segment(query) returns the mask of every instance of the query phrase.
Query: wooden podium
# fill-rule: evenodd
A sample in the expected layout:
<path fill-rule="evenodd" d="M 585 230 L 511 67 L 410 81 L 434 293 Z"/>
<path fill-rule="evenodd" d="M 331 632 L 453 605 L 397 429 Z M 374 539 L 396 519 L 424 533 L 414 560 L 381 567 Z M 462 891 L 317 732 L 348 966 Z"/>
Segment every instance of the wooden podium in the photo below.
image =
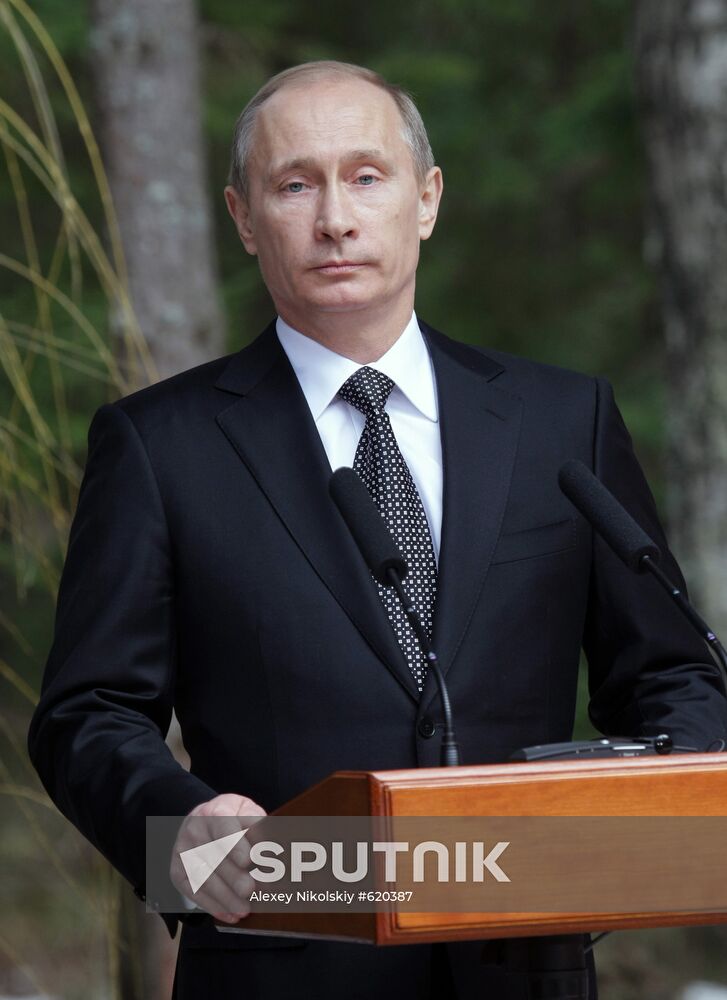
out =
<path fill-rule="evenodd" d="M 727 817 L 727 754 L 687 754 L 679 755 L 549 762 L 374 772 L 337 772 L 277 810 L 277 816 L 481 817 Z M 398 911 L 394 905 L 384 913 L 253 913 L 234 928 L 218 928 L 236 933 L 269 933 L 365 942 L 382 945 L 558 934 L 618 929 L 727 922 L 727 887 L 721 911 L 604 912 L 594 905 L 593 912 L 563 913 L 524 912 L 512 913 L 418 913 Z"/>

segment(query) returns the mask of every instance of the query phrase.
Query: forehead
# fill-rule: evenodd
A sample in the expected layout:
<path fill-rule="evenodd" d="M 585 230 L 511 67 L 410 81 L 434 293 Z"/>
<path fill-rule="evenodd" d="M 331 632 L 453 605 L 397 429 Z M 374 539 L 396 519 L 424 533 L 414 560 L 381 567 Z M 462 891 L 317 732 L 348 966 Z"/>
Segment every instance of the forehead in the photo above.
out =
<path fill-rule="evenodd" d="M 254 132 L 253 159 L 270 167 L 273 161 L 295 157 L 343 156 L 351 149 L 380 149 L 389 156 L 412 156 L 403 138 L 403 124 L 399 110 L 391 95 L 379 87 L 364 80 L 344 77 L 323 77 L 304 82 L 297 81 L 281 88 L 260 109 Z"/>

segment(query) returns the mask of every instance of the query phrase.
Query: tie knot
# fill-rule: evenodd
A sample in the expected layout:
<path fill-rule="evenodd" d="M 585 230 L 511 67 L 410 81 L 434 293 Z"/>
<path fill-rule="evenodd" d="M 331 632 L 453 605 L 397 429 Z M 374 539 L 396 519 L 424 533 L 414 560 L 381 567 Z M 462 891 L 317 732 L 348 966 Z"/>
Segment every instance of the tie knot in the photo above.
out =
<path fill-rule="evenodd" d="M 388 376 L 381 372 L 368 366 L 360 368 L 349 377 L 339 390 L 338 395 L 361 412 L 367 417 L 383 411 L 388 398 L 395 384 Z"/>

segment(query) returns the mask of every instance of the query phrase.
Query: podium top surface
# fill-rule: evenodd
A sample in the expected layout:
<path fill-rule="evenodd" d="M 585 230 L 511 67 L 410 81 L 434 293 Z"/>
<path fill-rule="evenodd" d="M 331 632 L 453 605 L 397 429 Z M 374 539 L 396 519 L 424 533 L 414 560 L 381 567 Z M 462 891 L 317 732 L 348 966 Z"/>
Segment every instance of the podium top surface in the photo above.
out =
<path fill-rule="evenodd" d="M 542 762 L 521 762 L 445 768 L 336 772 L 276 811 L 280 815 L 439 815 L 522 816 L 545 815 L 576 816 L 727 816 L 727 754 L 693 754 L 586 760 L 565 760 Z"/>

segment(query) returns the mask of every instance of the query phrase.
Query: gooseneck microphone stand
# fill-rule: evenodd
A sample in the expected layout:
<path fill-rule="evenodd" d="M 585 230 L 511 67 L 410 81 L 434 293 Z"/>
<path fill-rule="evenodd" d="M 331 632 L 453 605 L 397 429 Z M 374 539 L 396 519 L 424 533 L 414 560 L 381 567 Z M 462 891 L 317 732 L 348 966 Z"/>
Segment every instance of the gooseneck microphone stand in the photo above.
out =
<path fill-rule="evenodd" d="M 439 688 L 444 716 L 444 731 L 441 749 L 441 766 L 460 766 L 459 748 L 455 738 L 450 701 L 446 684 L 440 668 L 437 656 L 432 647 L 415 607 L 404 590 L 400 576 L 394 566 L 387 569 L 387 579 L 398 595 L 408 619 L 414 631 L 428 664 L 428 669 L 432 670 Z"/>

